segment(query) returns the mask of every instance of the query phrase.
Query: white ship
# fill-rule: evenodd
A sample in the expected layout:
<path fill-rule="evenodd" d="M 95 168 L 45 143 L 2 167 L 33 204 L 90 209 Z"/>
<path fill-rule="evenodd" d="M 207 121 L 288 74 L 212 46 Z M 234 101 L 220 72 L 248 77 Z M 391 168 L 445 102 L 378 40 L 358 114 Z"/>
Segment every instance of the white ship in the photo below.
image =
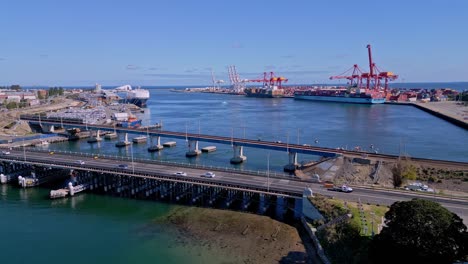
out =
<path fill-rule="evenodd" d="M 149 90 L 138 88 L 134 89 L 129 85 L 123 85 L 113 89 L 113 92 L 117 94 L 120 98 L 119 102 L 122 103 L 131 103 L 136 105 L 140 107 L 146 107 L 147 100 L 149 99 L 150 95 Z"/>

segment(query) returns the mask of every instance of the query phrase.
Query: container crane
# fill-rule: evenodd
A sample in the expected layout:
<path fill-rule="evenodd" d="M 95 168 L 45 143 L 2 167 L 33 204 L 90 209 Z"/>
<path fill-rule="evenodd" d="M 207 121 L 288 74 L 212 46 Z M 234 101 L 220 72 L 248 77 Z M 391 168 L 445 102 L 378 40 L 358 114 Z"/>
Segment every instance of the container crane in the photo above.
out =
<path fill-rule="evenodd" d="M 369 72 L 363 72 L 356 63 L 353 67 L 352 67 L 343 73 L 339 75 L 330 77 L 330 80 L 339 79 L 346 79 L 350 81 L 350 86 L 355 86 L 360 88 L 364 88 L 363 81 L 365 81 L 365 88 L 378 90 L 381 86 L 383 81 L 385 94 L 387 92 L 388 86 L 388 82 L 398 79 L 398 75 L 396 75 L 392 72 L 385 72 L 380 70 L 373 61 L 372 56 L 371 45 L 367 45 L 366 47 L 368 50 Z"/>
<path fill-rule="evenodd" d="M 266 72 L 263 73 L 263 78 L 254 79 L 246 80 L 248 82 L 262 82 L 264 87 L 271 86 L 277 86 L 281 89 L 282 88 L 282 84 L 283 82 L 287 82 L 289 80 L 286 78 L 281 76 L 279 77 L 275 76 L 274 72 L 270 72 L 268 78 L 268 73 Z"/>

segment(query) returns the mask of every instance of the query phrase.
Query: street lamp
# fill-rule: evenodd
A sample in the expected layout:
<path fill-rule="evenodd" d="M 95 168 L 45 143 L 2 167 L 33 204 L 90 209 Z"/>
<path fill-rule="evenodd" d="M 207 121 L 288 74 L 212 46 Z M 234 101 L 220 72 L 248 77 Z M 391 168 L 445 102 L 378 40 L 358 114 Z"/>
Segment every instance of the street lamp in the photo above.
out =
<path fill-rule="evenodd" d="M 132 173 L 134 174 L 135 173 L 134 166 L 133 150 L 133 143 L 131 146 L 131 155 L 132 169 Z"/>
<path fill-rule="evenodd" d="M 374 217 L 375 213 L 374 212 L 370 212 L 371 218 L 371 224 L 372 222 L 371 227 L 371 235 L 373 238 L 374 234 L 374 228 L 373 230 L 374 222 Z"/>
<path fill-rule="evenodd" d="M 22 139 L 23 141 L 23 145 L 22 143 L 23 149 L 24 162 L 25 161 L 26 161 L 25 146 L 24 138 Z"/>
<path fill-rule="evenodd" d="M 267 161 L 267 192 L 269 192 L 269 187 L 270 183 L 269 179 L 270 165 L 270 152 L 268 152 Z"/>

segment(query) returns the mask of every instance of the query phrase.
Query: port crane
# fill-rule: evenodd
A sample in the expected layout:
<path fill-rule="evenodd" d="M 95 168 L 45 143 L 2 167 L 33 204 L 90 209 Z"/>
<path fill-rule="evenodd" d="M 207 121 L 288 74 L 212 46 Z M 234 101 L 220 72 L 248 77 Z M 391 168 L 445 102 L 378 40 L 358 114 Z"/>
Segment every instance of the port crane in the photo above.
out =
<path fill-rule="evenodd" d="M 272 72 L 266 73 L 268 72 L 264 72 L 263 74 L 263 78 L 256 79 L 244 80 L 246 82 L 262 82 L 264 87 L 271 86 L 276 86 L 281 89 L 282 87 L 282 83 L 288 81 L 288 79 L 282 76 L 278 77 Z M 269 78 L 268 76 L 269 74 Z"/>
<path fill-rule="evenodd" d="M 347 79 L 350 83 L 351 86 L 362 88 L 379 90 L 383 83 L 385 93 L 387 92 L 388 86 L 388 82 L 398 79 L 398 75 L 395 75 L 393 72 L 383 71 L 380 70 L 373 61 L 372 56 L 371 45 L 367 45 L 368 52 L 369 68 L 369 72 L 363 72 L 356 63 L 353 67 L 352 67 L 343 73 L 339 75 L 330 77 L 330 80 L 339 79 Z"/>

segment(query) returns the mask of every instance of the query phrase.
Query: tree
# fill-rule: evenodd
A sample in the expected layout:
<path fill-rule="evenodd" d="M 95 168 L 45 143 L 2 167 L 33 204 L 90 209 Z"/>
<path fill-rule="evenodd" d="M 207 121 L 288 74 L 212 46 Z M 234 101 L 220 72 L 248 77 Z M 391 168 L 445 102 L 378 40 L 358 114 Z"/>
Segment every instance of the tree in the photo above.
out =
<path fill-rule="evenodd" d="M 397 202 L 393 204 L 385 215 L 385 226 L 379 234 L 375 236 L 371 242 L 369 249 L 369 256 L 372 263 L 436 263 L 440 264 L 449 263 L 453 263 L 458 260 L 466 260 L 468 253 L 468 237 L 467 228 L 463 223 L 461 218 L 435 202 L 421 199 L 414 199 L 410 201 Z"/>
<path fill-rule="evenodd" d="M 417 177 L 417 172 L 416 168 L 411 162 L 408 158 L 402 157 L 404 158 L 399 159 L 398 161 L 392 169 L 393 179 L 393 183 L 394 187 L 400 187 L 404 181 L 405 180 L 415 180 Z"/>

